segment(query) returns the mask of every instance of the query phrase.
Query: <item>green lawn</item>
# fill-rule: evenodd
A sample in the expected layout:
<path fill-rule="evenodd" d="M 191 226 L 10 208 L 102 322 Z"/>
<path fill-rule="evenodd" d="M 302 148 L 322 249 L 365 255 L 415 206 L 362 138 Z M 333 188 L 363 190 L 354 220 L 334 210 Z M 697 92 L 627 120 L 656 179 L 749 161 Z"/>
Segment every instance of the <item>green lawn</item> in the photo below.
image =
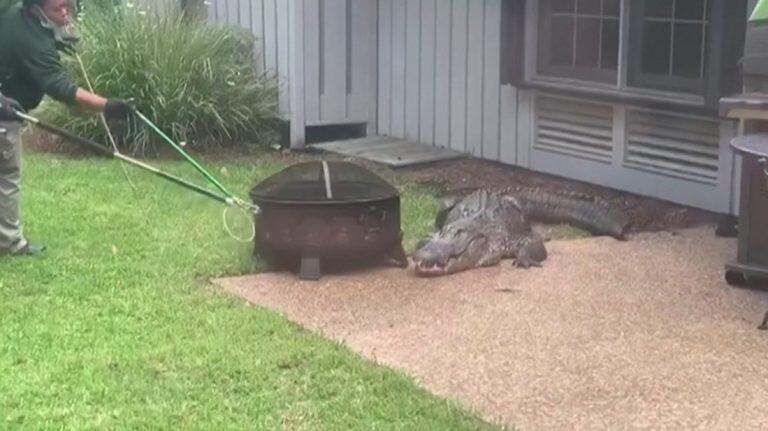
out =
<path fill-rule="evenodd" d="M 221 228 L 222 205 L 126 165 L 137 191 L 130 188 L 118 161 L 79 160 L 29 153 L 25 156 L 24 209 L 27 235 L 33 240 L 43 240 L 50 248 L 43 257 L 0 259 L 0 429 L 105 429 L 124 428 L 179 429 L 412 429 L 416 430 L 485 429 L 490 427 L 451 404 L 435 398 L 395 372 L 368 363 L 341 346 L 311 334 L 271 312 L 249 307 L 223 294 L 205 282 L 206 277 L 247 273 L 259 268 L 252 258 L 251 245 L 234 241 Z M 407 186 L 402 199 L 407 248 L 429 227 L 437 204 L 429 194 Z M 277 171 L 283 166 L 247 163 L 210 166 L 220 179 L 244 197 L 255 180 Z M 185 164 L 165 163 L 166 168 L 194 179 L 201 178 Z"/>

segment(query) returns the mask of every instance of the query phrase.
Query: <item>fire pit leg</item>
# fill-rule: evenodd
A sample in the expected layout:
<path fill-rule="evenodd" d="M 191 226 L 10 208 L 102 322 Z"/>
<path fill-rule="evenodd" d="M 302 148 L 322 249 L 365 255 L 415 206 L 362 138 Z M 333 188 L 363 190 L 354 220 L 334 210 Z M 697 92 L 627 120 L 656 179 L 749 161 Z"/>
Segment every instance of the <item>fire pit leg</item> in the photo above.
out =
<path fill-rule="evenodd" d="M 409 261 L 407 256 L 401 244 L 397 246 L 388 252 L 386 256 L 389 262 L 397 267 L 402 268 L 407 268 L 409 265 Z"/>
<path fill-rule="evenodd" d="M 757 328 L 760 330 L 768 330 L 768 312 L 766 312 L 766 313 L 763 320 L 761 325 Z"/>
<path fill-rule="evenodd" d="M 303 280 L 308 280 L 315 281 L 321 279 L 320 263 L 320 259 L 317 257 L 305 257 L 302 256 L 299 274 L 299 278 Z"/>

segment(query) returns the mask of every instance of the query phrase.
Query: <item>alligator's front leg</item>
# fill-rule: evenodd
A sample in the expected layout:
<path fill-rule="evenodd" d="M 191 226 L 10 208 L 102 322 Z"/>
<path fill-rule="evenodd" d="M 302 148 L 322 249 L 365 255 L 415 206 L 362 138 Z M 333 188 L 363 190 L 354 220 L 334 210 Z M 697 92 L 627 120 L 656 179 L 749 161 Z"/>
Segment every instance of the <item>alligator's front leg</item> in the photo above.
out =
<path fill-rule="evenodd" d="M 768 330 L 768 312 L 766 312 L 762 323 L 758 328 L 758 329 L 763 330 Z"/>
<path fill-rule="evenodd" d="M 516 240 L 512 250 L 509 251 L 509 257 L 514 258 L 513 262 L 514 266 L 520 268 L 541 267 L 543 262 L 547 257 L 547 252 L 543 240 L 538 238 L 524 237 Z"/>

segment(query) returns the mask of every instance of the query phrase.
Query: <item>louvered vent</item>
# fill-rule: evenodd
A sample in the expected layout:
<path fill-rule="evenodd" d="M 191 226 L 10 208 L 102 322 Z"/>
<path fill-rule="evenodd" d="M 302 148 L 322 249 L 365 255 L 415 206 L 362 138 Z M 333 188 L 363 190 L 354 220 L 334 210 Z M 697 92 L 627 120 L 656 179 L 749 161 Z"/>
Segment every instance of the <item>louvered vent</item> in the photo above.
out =
<path fill-rule="evenodd" d="M 715 121 L 641 111 L 629 111 L 627 115 L 627 148 L 625 154 L 625 166 L 708 184 L 716 184 L 718 177 L 719 125 Z"/>
<path fill-rule="evenodd" d="M 541 150 L 582 158 L 605 163 L 611 163 L 613 150 L 613 110 L 611 106 L 577 102 L 573 100 L 542 96 L 536 99 L 536 123 L 537 127 L 534 148 Z"/>

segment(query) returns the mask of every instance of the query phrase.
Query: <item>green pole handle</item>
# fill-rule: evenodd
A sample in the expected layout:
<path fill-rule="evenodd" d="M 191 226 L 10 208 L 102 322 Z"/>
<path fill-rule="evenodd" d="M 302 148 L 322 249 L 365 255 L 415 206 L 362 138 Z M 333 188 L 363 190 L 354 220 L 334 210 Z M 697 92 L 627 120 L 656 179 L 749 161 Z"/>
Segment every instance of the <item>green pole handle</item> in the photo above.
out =
<path fill-rule="evenodd" d="M 762 25 L 768 24 L 768 0 L 759 0 L 749 19 L 749 22 Z"/>
<path fill-rule="evenodd" d="M 218 181 L 199 164 L 190 156 L 183 149 L 164 133 L 138 110 L 135 110 L 136 114 L 150 127 L 175 149 L 188 161 L 222 192 L 228 196 L 232 197 L 235 196 L 231 193 Z"/>
<path fill-rule="evenodd" d="M 233 201 L 210 190 L 205 189 L 197 185 L 147 164 L 109 149 L 90 140 L 76 135 L 68 131 L 44 122 L 36 118 L 21 112 L 16 112 L 16 115 L 21 119 L 29 122 L 44 130 L 48 131 L 62 137 L 90 148 L 108 157 L 116 158 L 148 171 L 158 176 L 166 179 L 186 188 L 197 192 L 226 204 L 233 204 Z"/>

